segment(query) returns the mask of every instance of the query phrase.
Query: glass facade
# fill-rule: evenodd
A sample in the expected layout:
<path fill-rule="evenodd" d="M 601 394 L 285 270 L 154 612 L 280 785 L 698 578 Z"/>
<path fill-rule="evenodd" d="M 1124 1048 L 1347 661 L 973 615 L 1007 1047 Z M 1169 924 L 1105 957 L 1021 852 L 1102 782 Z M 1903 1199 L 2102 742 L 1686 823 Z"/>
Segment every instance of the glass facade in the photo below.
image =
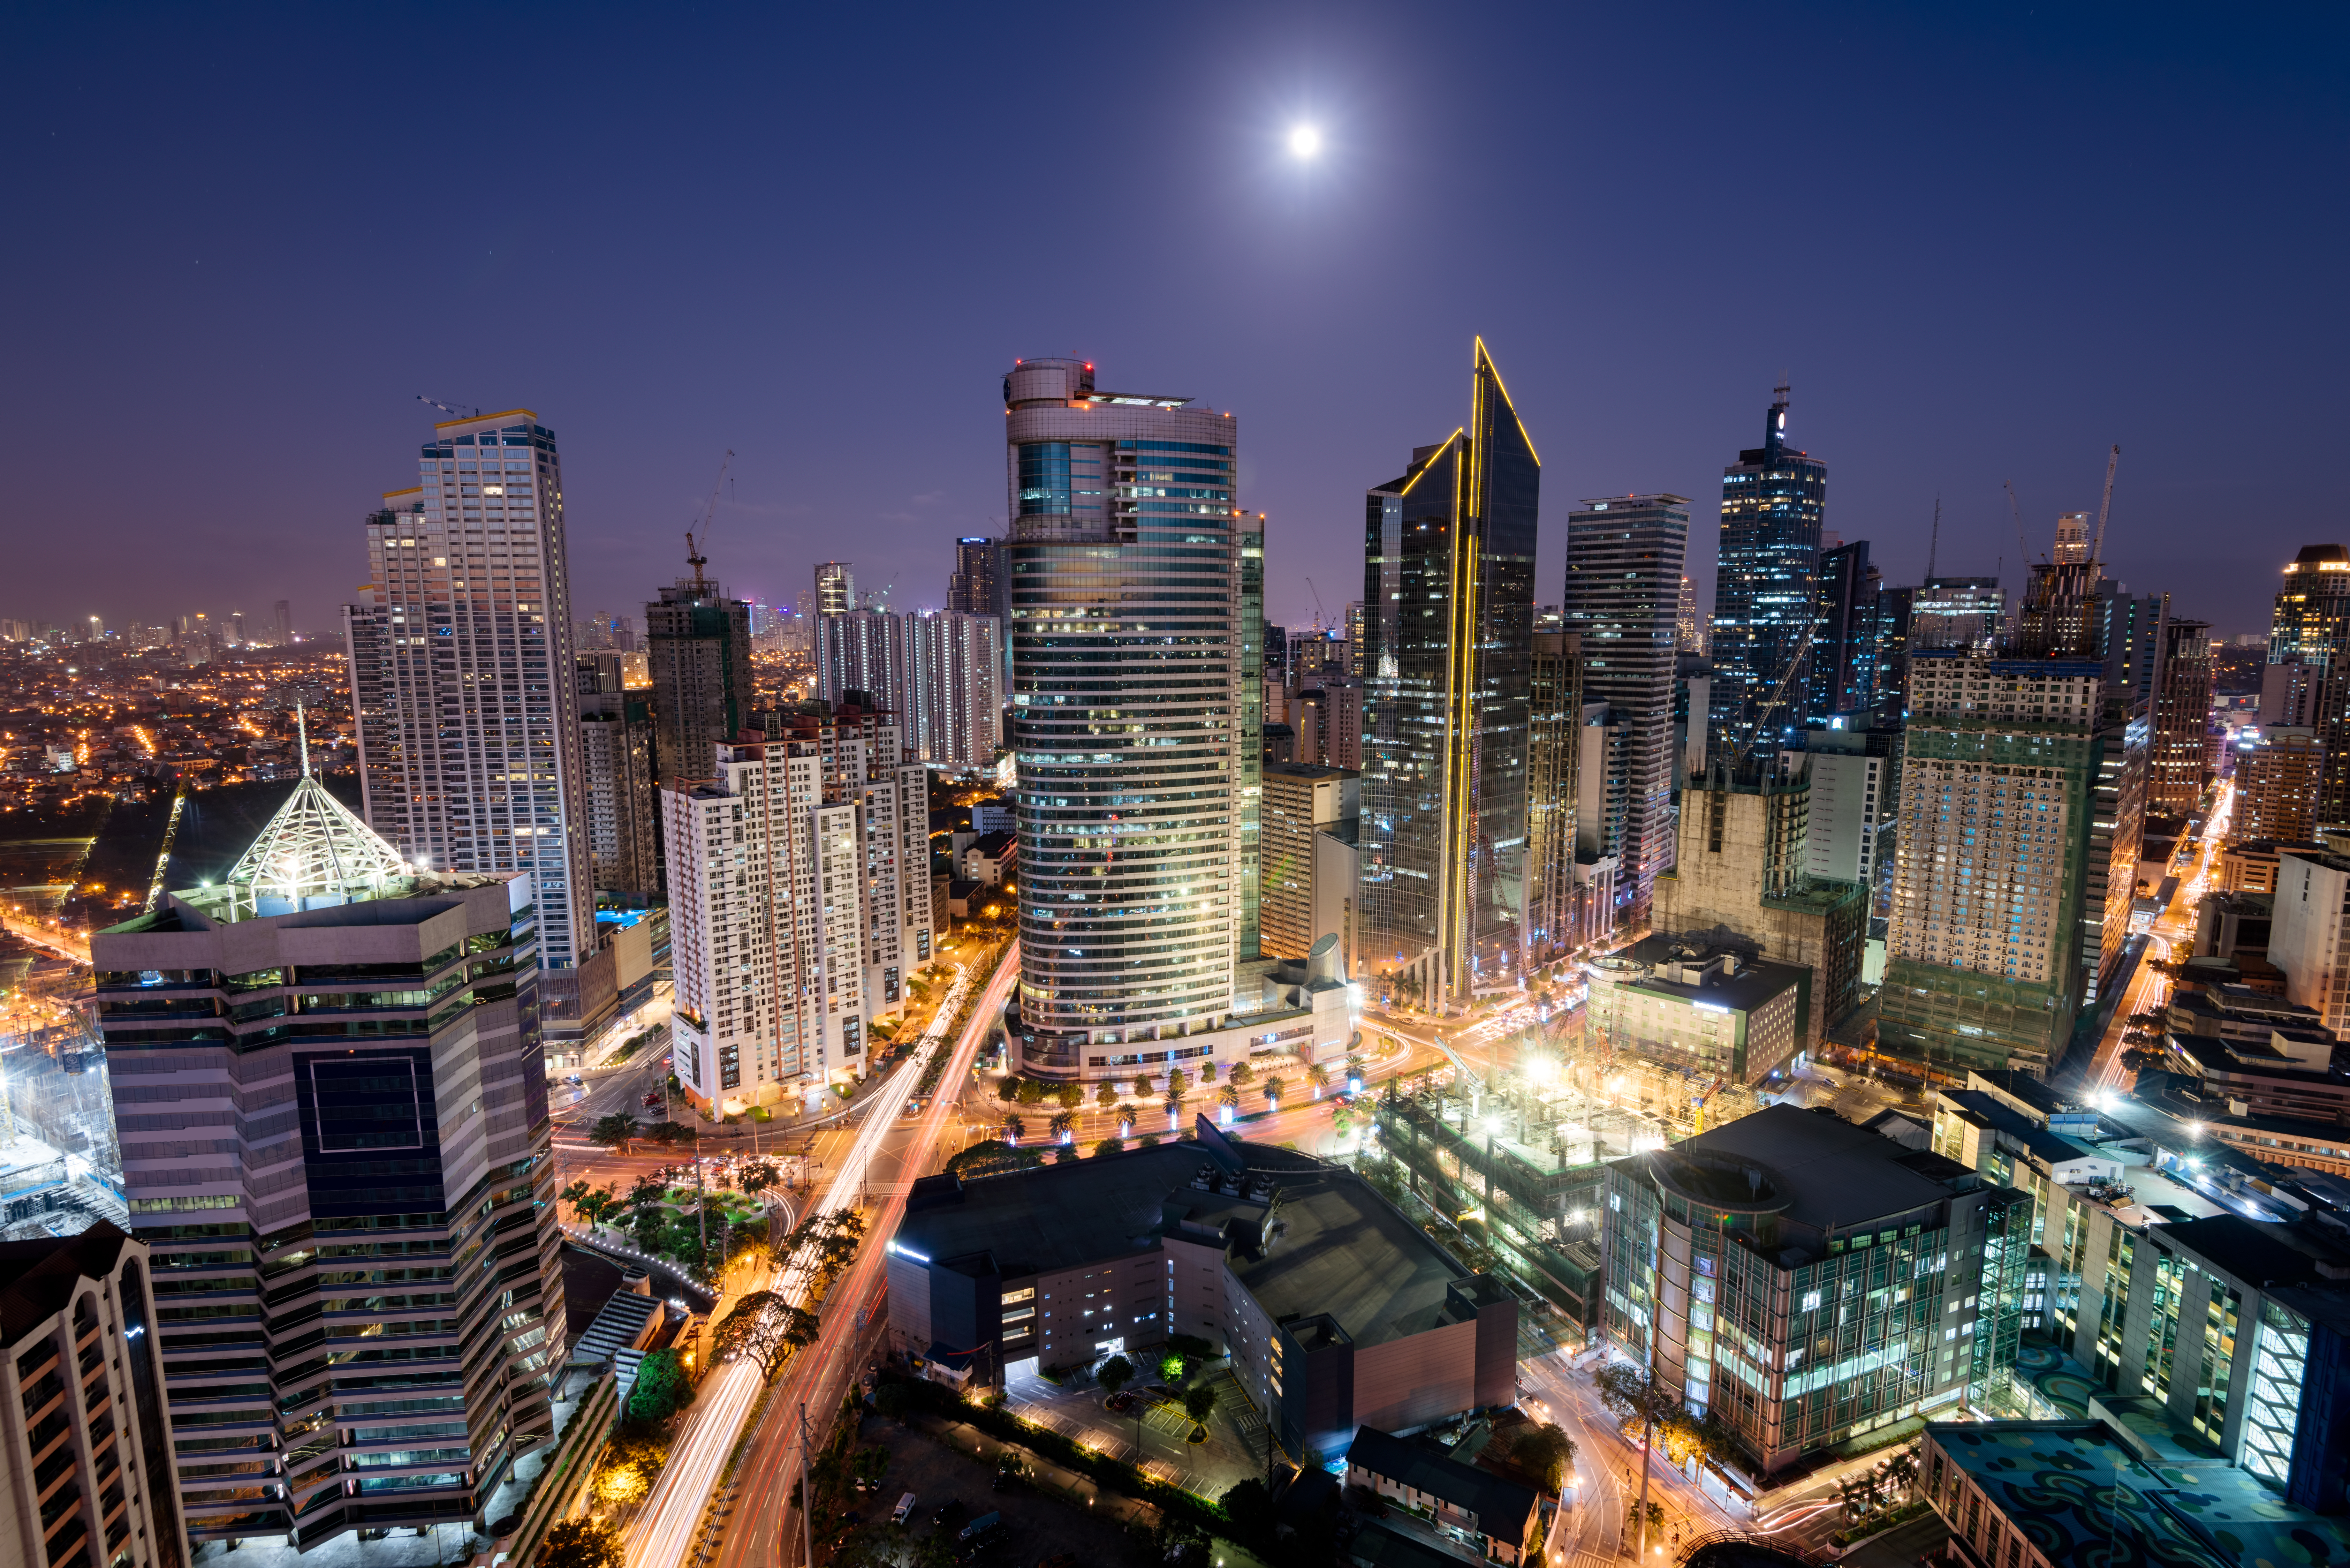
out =
<path fill-rule="evenodd" d="M 1709 715 L 1713 729 L 1710 755 L 1728 755 L 1765 730 L 1773 741 L 1801 729 L 1809 702 L 1804 633 L 1815 615 L 1815 587 L 1824 511 L 1825 463 L 1786 445 L 1787 389 L 1782 386 L 1767 416 L 1764 446 L 1742 452 L 1739 462 L 1725 469 L 1711 652 L 1715 673 Z"/>
<path fill-rule="evenodd" d="M 1235 767 L 1241 837 L 1240 857 L 1241 898 L 1240 956 L 1250 959 L 1262 953 L 1261 867 L 1263 852 L 1264 658 L 1265 628 L 1263 614 L 1264 529 L 1262 513 L 1249 527 L 1244 518 L 1240 538 L 1241 618 L 1239 726 Z"/>
<path fill-rule="evenodd" d="M 2299 1419 L 2301 1393 L 2307 1374 L 2311 1333 L 2309 1322 L 2281 1303 L 2264 1301 L 2256 1331 L 2251 1386 L 2247 1392 L 2241 1465 L 2282 1489 L 2288 1482 Z"/>
<path fill-rule="evenodd" d="M 1523 958 L 1529 712 L 1538 461 L 1481 340 L 1475 348 L 1471 424 L 1437 446 L 1419 450 L 1407 474 L 1367 493 L 1366 513 L 1362 825 L 1364 955 L 1375 970 L 1388 973 L 1415 964 L 1429 998 L 1467 999 L 1473 985 L 1510 976 Z"/>

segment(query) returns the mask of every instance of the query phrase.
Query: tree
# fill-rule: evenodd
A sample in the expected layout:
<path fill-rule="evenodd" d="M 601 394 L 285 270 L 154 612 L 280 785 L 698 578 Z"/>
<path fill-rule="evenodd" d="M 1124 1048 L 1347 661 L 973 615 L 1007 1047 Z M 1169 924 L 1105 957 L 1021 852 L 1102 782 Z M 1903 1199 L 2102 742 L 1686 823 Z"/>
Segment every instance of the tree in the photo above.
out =
<path fill-rule="evenodd" d="M 624 1153 L 640 1135 L 640 1126 L 636 1117 L 625 1113 L 611 1113 L 598 1119 L 591 1128 L 588 1135 L 591 1142 Z"/>
<path fill-rule="evenodd" d="M 1025 1122 L 1015 1113 L 1006 1114 L 1000 1125 L 1007 1142 L 1016 1146 L 1025 1130 Z"/>
<path fill-rule="evenodd" d="M 1055 1096 L 1065 1110 L 1073 1112 L 1083 1104 L 1084 1093 L 1081 1085 L 1072 1082 L 1062 1084 Z"/>
<path fill-rule="evenodd" d="M 1514 1462 L 1536 1479 L 1542 1490 L 1557 1497 L 1576 1451 L 1574 1442 L 1555 1423 L 1545 1423 L 1520 1436 L 1509 1455 Z"/>
<path fill-rule="evenodd" d="M 696 1136 L 692 1128 L 673 1120 L 663 1120 L 645 1128 L 641 1136 L 664 1146 L 673 1146 L 679 1143 L 692 1141 Z"/>
<path fill-rule="evenodd" d="M 1241 1100 L 1241 1091 L 1239 1086 L 1228 1082 L 1219 1089 L 1215 1097 L 1218 1104 L 1223 1106 L 1237 1109 Z"/>
<path fill-rule="evenodd" d="M 667 1201 L 667 1186 L 660 1177 L 649 1174 L 639 1176 L 633 1184 L 625 1200 L 626 1207 L 635 1210 L 660 1205 Z"/>
<path fill-rule="evenodd" d="M 1018 1147 L 1001 1139 L 986 1139 L 951 1157 L 946 1165 L 946 1172 L 966 1180 L 990 1175 L 1033 1168 L 1042 1163 L 1042 1155 L 1034 1148 Z"/>
<path fill-rule="evenodd" d="M 1181 1405 L 1187 1414 L 1202 1431 L 1206 1422 L 1216 1407 L 1218 1401 L 1218 1393 L 1212 1383 L 1201 1382 L 1189 1385 L 1181 1393 Z"/>
<path fill-rule="evenodd" d="M 1045 1096 L 1045 1087 L 1040 1080 L 1023 1079 L 1017 1094 L 1017 1103 L 1025 1106 L 1035 1106 L 1042 1103 Z"/>
<path fill-rule="evenodd" d="M 536 1560 L 548 1568 L 625 1568 L 625 1555 L 619 1533 L 611 1525 L 591 1519 L 559 1520 L 548 1528 L 541 1542 Z"/>
<path fill-rule="evenodd" d="M 797 1319 L 814 1317 L 771 1292 L 761 1291 L 743 1295 L 731 1313 L 712 1328 L 710 1351 L 714 1359 L 733 1353 L 747 1356 L 760 1366 L 763 1376 L 770 1380 L 801 1342 L 791 1337 L 798 1326 Z"/>
<path fill-rule="evenodd" d="M 2159 1048 L 2133 1047 L 2125 1049 L 2120 1054 L 2120 1064 L 2134 1074 L 2167 1071 L 2168 1064 L 2168 1053 Z"/>
<path fill-rule="evenodd" d="M 1076 1113 L 1072 1110 L 1065 1109 L 1053 1116 L 1048 1124 L 1048 1130 L 1055 1142 L 1065 1142 L 1073 1137 L 1077 1119 Z"/>
<path fill-rule="evenodd" d="M 1106 1109 L 1115 1106 L 1119 1100 L 1119 1091 L 1114 1080 L 1103 1080 L 1098 1087 L 1096 1096 L 1097 1105 Z"/>
<path fill-rule="evenodd" d="M 1219 1500 L 1235 1531 L 1243 1542 L 1270 1542 L 1274 1532 L 1275 1514 L 1272 1493 L 1263 1480 L 1252 1476 L 1228 1488 Z"/>
<path fill-rule="evenodd" d="M 754 1195 L 780 1182 L 780 1172 L 771 1161 L 763 1158 L 754 1160 L 743 1167 L 739 1183 L 743 1193 Z"/>
<path fill-rule="evenodd" d="M 1235 1085 L 1244 1086 L 1253 1080 L 1254 1069 L 1248 1062 L 1236 1062 L 1232 1067 L 1229 1076 L 1230 1083 Z"/>
<path fill-rule="evenodd" d="M 1147 1075 L 1136 1076 L 1133 1082 L 1132 1091 L 1137 1098 L 1148 1100 L 1153 1093 L 1151 1078 Z"/>
<path fill-rule="evenodd" d="M 1309 1063 L 1306 1067 L 1305 1077 L 1311 1088 L 1313 1097 L 1318 1099 L 1323 1091 L 1329 1086 L 1332 1075 L 1326 1067 L 1317 1063 Z"/>
<path fill-rule="evenodd" d="M 558 1192 L 557 1196 L 560 1200 L 570 1203 L 577 1209 L 580 1202 L 589 1195 L 594 1189 L 583 1179 L 575 1181 Z"/>
<path fill-rule="evenodd" d="M 1095 1370 L 1096 1381 L 1113 1397 L 1128 1383 L 1134 1379 L 1138 1370 L 1134 1364 L 1122 1355 L 1113 1355 Z"/>
<path fill-rule="evenodd" d="M 1263 1096 L 1269 1107 L 1276 1107 L 1285 1091 L 1285 1084 L 1282 1077 L 1276 1075 L 1268 1077 L 1263 1088 Z"/>
<path fill-rule="evenodd" d="M 901 1421 L 911 1408 L 911 1397 L 904 1385 L 896 1381 L 883 1382 L 876 1388 L 873 1397 L 873 1406 L 876 1412 L 887 1418 Z"/>
<path fill-rule="evenodd" d="M 1113 1135 L 1097 1141 L 1092 1149 L 1096 1156 L 1114 1154 L 1123 1151 L 1126 1146 L 1122 1137 Z"/>
<path fill-rule="evenodd" d="M 999 1099 L 1006 1104 L 1016 1103 L 1020 1098 L 1024 1081 L 1016 1076 L 1007 1076 L 999 1084 L 997 1091 Z"/>
<path fill-rule="evenodd" d="M 635 1240 L 639 1251 L 655 1254 L 660 1251 L 663 1234 L 668 1223 L 668 1210 L 660 1205 L 650 1205 L 631 1210 L 628 1227 Z"/>
<path fill-rule="evenodd" d="M 629 1418 L 650 1422 L 660 1422 L 691 1401 L 692 1391 L 679 1355 L 673 1348 L 650 1352 L 639 1365 L 636 1382 L 628 1403 L 627 1413 Z"/>
<path fill-rule="evenodd" d="M 1216 1064 L 1211 1059 L 1201 1064 L 1199 1073 L 1199 1083 L 1203 1085 L 1213 1084 L 1217 1078 Z"/>

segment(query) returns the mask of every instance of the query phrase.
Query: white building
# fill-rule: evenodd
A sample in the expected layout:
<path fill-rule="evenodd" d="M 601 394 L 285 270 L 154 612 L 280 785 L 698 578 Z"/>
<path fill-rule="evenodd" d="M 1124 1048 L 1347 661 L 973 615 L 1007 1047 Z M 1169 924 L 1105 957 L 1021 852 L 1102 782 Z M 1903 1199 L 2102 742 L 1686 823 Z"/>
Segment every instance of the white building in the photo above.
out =
<path fill-rule="evenodd" d="M 2285 972 L 2287 1000 L 2321 1013 L 2324 1025 L 2339 1039 L 2350 1039 L 2350 956 L 2344 948 L 2345 924 L 2350 922 L 2350 858 L 2313 851 L 2295 851 L 2281 855 L 2274 899 L 2274 912 L 2268 959 Z"/>
<path fill-rule="evenodd" d="M 925 768 L 905 758 L 889 714 L 819 703 L 778 716 L 766 743 L 716 747 L 709 782 L 662 790 L 676 996 L 672 1060 L 681 1082 L 697 1105 L 769 1103 L 815 1085 L 864 1075 L 871 1020 L 902 1012 L 905 979 L 932 961 Z"/>
<path fill-rule="evenodd" d="M 420 459 L 418 485 L 383 494 L 382 508 L 368 515 L 369 599 L 343 607 L 366 822 L 419 869 L 531 877 L 538 907 L 546 1028 L 554 1034 L 580 1031 L 578 969 L 597 950 L 564 532 L 561 471 L 555 435 L 528 409 L 438 423 Z"/>
<path fill-rule="evenodd" d="M 916 756 L 935 767 L 973 771 L 993 764 L 999 745 L 1003 703 L 1001 622 L 990 615 L 927 611 L 906 614 L 903 627 L 913 729 L 910 740 Z"/>

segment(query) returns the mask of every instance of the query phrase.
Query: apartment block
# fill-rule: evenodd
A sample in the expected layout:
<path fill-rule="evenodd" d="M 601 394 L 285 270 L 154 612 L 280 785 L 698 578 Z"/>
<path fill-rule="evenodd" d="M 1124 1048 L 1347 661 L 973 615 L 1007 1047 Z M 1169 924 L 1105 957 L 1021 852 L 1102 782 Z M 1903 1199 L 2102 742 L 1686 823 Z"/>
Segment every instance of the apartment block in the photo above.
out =
<path fill-rule="evenodd" d="M 1317 914 L 1330 900 L 1317 880 L 1322 865 L 1316 841 L 1325 831 L 1359 817 L 1359 776 L 1339 768 L 1294 763 L 1272 763 L 1264 766 L 1261 897 L 1263 951 L 1271 956 L 1303 960 L 1319 937 L 1335 932 L 1317 924 Z M 1329 889 L 1344 898 L 1352 890 Z"/>
<path fill-rule="evenodd" d="M 650 687 L 630 688 L 626 681 L 624 655 L 608 652 L 580 656 L 577 662 L 587 834 L 596 888 L 651 896 L 660 888 L 660 858 L 655 791 L 655 729 Z"/>
<path fill-rule="evenodd" d="M 722 584 L 703 578 L 697 563 L 695 576 L 660 588 L 658 599 L 645 604 L 650 702 L 658 724 L 657 773 L 661 781 L 698 780 L 714 745 L 733 740 L 756 703 L 751 668 L 751 605 L 728 595 Z"/>
<path fill-rule="evenodd" d="M 2240 732 L 2234 742 L 2235 792 L 2228 837 L 2230 846 L 2262 841 L 2300 843 L 2314 841 L 2318 823 L 2317 807 L 2326 759 L 2314 728 L 2281 725 Z"/>

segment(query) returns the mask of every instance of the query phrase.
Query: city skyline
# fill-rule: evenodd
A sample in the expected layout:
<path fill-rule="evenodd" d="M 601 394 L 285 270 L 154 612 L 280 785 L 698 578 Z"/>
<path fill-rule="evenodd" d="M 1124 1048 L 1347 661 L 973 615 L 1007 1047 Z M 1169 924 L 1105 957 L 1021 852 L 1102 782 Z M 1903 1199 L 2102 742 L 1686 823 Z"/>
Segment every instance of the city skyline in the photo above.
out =
<path fill-rule="evenodd" d="M 28 85 L 8 111 L 37 156 L 17 170 L 19 204 L 62 220 L 4 264 L 20 296 L 60 302 L 24 326 L 7 429 L 27 452 L 11 615 L 161 620 L 188 599 L 262 617 L 282 597 L 324 633 L 348 572 L 307 546 L 386 476 L 374 460 L 433 396 L 461 409 L 536 406 L 572 445 L 578 602 L 624 604 L 668 576 L 727 446 L 740 454 L 716 511 L 712 562 L 736 592 L 788 603 L 827 537 L 850 531 L 869 576 L 939 602 L 953 538 L 1003 531 L 968 390 L 1010 355 L 1065 343 L 1217 392 L 1259 432 L 1243 483 L 1295 550 L 1267 586 L 1274 621 L 1307 619 L 1306 563 L 1345 550 L 1358 476 L 1386 459 L 1380 432 L 1445 417 L 1426 390 L 1470 332 L 1510 346 L 1513 395 L 1555 468 L 1537 580 L 1554 580 L 1565 553 L 1561 496 L 1668 491 L 1702 496 L 1772 384 L 1792 381 L 1807 447 L 1836 455 L 1829 529 L 1868 540 L 1887 584 L 1919 581 L 1940 495 L 1939 570 L 2021 578 L 2002 481 L 2012 479 L 2036 546 L 2056 514 L 2095 509 L 2105 448 L 2126 449 L 2108 554 L 2123 581 L 2207 584 L 2194 614 L 2224 636 L 2258 628 L 2268 580 L 2330 498 L 2320 441 L 2344 395 L 2315 371 L 2341 328 L 2296 257 L 2332 254 L 2336 214 L 2294 202 L 2255 302 L 2196 285 L 2229 254 L 2210 229 L 2142 244 L 2182 176 L 2223 205 L 2314 186 L 2343 118 L 2330 93 L 2295 85 L 2323 47 L 2282 49 L 2250 32 L 2197 52 L 2159 33 L 1991 17 L 1950 36 L 1923 20 L 1843 21 L 1821 101 L 1796 112 L 1757 98 L 1768 78 L 1727 36 L 1622 17 L 1562 36 L 1555 20 L 1498 12 L 1461 38 L 1430 37 L 1400 14 L 1366 15 L 1335 36 L 1279 13 L 1208 26 L 1179 45 L 1255 61 L 1231 88 L 1163 100 L 1181 69 L 1138 89 L 1168 130 L 1148 174 L 1188 199 L 1211 195 L 1257 244 L 1186 239 L 1149 260 L 1150 281 L 1193 271 L 1216 316 L 1130 310 L 1135 275 L 1068 283 L 962 246 L 954 279 L 888 214 L 871 268 L 794 248 L 784 288 L 748 287 L 774 254 L 764 217 L 720 226 L 689 290 L 659 286 L 681 258 L 558 242 L 565 213 L 640 198 L 676 216 L 746 181 L 778 210 L 850 201 L 885 169 L 919 182 L 905 213 L 1005 234 L 964 147 L 929 158 L 1003 45 L 951 27 L 896 64 L 926 110 L 887 136 L 822 140 L 833 159 L 779 177 L 723 156 L 669 192 L 687 130 L 612 120 L 634 148 L 618 170 L 591 130 L 464 243 L 351 264 L 377 221 L 328 196 L 303 196 L 294 223 L 255 192 L 186 207 L 203 168 L 233 166 L 275 112 L 142 135 L 164 92 L 99 133 L 68 96 L 88 24 L 53 16 L 22 41 Z M 1518 63 L 1479 101 L 1506 153 L 1479 173 L 1480 191 L 1515 187 L 1496 267 L 1466 289 L 1459 261 L 1367 254 L 1350 236 L 1471 145 L 1440 104 L 1369 111 L 1355 88 L 1425 47 L 1448 57 L 1502 28 L 1528 61 L 1567 45 L 1607 104 L 1632 91 L 1609 67 L 1674 58 L 1703 113 L 1673 139 L 1640 138 L 1602 105 L 1561 122 Z M 155 26 L 142 47 L 108 50 L 126 88 L 167 60 L 229 85 L 258 70 L 290 113 L 323 85 L 296 65 L 305 48 L 357 45 L 390 72 L 418 46 L 358 23 L 321 34 Z M 1753 269 L 1684 222 L 1680 204 L 1730 190 L 1758 109 L 1831 212 Z M 2108 127 L 2147 119 L 2117 50 L 2171 78 L 2214 76 L 2195 113 L 2152 126 L 2096 188 L 2109 215 L 2083 222 L 2079 165 L 2107 167 Z M 386 188 L 415 158 L 409 138 L 324 112 L 314 149 L 342 189 Z M 597 337 L 479 335 L 452 300 L 485 300 L 525 281 L 604 323 Z M 1595 207 L 1669 222 L 1664 265 L 1560 241 Z M 787 109 L 723 110 L 754 146 L 806 140 L 855 72 Z M 101 435 L 74 410 L 103 399 L 142 431 L 142 461 L 89 487 Z M 270 486 L 235 497 L 234 448 L 265 417 L 286 441 Z M 652 121 L 682 84 L 692 27 L 665 36 L 643 62 Z M 138 540 L 134 570 L 99 589 L 76 551 L 92 533 Z M 594 75 L 643 47 L 591 26 L 561 46 L 573 68 Z M 1128 46 L 1134 21 L 1053 43 L 1075 76 Z M 488 130 L 550 109 L 551 75 L 502 96 Z M 1300 116 L 1323 127 L 1322 156 L 1304 169 L 1280 145 Z M 817 319 L 764 302 L 838 290 L 853 307 Z M 2246 541 L 2244 559 L 2206 564 L 2196 547 L 2214 523 Z M 151 208 L 186 219 L 161 248 L 123 228 Z M 71 307 L 99 277 L 138 302 L 120 313 Z M 821 359 L 824 378 L 775 378 L 747 366 Z M 2216 170 L 2256 149 L 2257 176 L 2223 188 Z M 1953 234 L 1947 214 L 1970 203 L 2002 221 Z M 1942 110 L 1961 94 L 1971 118 L 1961 147 Z M 1904 104 L 1850 82 L 1908 81 Z M 1878 128 L 1866 148 L 1846 142 L 1856 112 Z M 1566 256 L 1569 286 L 1525 258 Z M 1367 313 L 1399 325 L 1373 340 L 1356 327 Z M 1711 549 L 1690 564 L 1710 605 Z M 1298 397 L 1300 377 L 1349 395 Z M 624 308 L 639 277 L 650 308 Z"/>

